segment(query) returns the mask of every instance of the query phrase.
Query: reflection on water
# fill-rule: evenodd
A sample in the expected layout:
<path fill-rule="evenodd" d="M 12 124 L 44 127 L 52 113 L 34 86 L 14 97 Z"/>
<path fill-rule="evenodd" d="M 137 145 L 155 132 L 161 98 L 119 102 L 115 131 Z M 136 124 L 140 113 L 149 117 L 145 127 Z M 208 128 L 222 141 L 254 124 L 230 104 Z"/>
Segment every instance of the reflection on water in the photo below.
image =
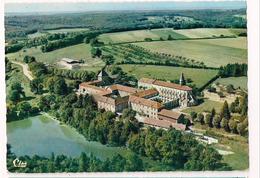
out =
<path fill-rule="evenodd" d="M 108 147 L 96 142 L 92 142 L 86 141 L 86 139 L 74 129 L 71 128 L 65 125 L 61 125 L 56 121 L 50 118 L 42 116 L 36 116 L 30 118 L 18 121 L 14 121 L 7 124 L 7 132 L 8 142 L 12 147 L 12 151 L 18 156 L 27 155 L 31 156 L 36 154 L 42 156 L 50 156 L 52 152 L 56 155 L 63 154 L 69 156 L 79 156 L 81 152 L 85 152 L 88 154 L 93 153 L 97 158 L 104 159 L 113 155 L 117 153 L 123 153 L 124 149 L 117 147 Z"/>

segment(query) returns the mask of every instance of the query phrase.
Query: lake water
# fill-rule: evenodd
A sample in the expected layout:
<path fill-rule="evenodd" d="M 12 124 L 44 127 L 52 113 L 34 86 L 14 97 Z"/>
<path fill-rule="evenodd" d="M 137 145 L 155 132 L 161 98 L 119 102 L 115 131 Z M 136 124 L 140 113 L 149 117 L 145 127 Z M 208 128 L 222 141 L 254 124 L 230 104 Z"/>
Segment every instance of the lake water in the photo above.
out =
<path fill-rule="evenodd" d="M 83 152 L 87 154 L 93 153 L 97 158 L 104 159 L 110 157 L 117 153 L 121 153 L 125 150 L 123 148 L 115 147 L 108 147 L 97 142 L 90 142 L 85 140 L 85 138 L 74 129 L 65 125 L 60 125 L 58 121 L 52 119 L 45 116 L 40 115 L 40 116 L 31 117 L 27 119 L 7 123 L 7 132 L 8 142 L 12 147 L 12 151 L 18 156 L 28 155 L 31 156 L 36 154 L 41 156 L 45 156 L 49 157 L 52 152 L 56 155 L 62 154 L 73 157 L 78 156 Z"/>

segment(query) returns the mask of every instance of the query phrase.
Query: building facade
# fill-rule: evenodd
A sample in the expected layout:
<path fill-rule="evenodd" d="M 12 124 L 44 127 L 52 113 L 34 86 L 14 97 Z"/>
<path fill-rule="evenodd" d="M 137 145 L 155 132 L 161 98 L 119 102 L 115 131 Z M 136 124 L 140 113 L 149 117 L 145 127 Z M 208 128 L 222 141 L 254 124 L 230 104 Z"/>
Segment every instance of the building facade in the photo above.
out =
<path fill-rule="evenodd" d="M 159 92 L 159 94 L 164 102 L 171 101 L 177 101 L 177 102 L 180 107 L 188 107 L 196 104 L 196 102 L 195 97 L 194 97 L 192 92 L 192 88 L 188 87 L 188 86 L 171 83 L 153 79 L 143 78 L 138 81 L 138 87 L 141 88 L 145 89 L 154 88 Z M 180 78 L 182 79 L 181 83 L 183 83 L 183 79 L 185 78 Z"/>
<path fill-rule="evenodd" d="M 183 124 L 177 122 L 184 117 L 184 115 L 176 112 L 171 111 L 166 109 L 166 104 L 172 101 L 177 100 L 180 104 L 180 106 L 189 106 L 193 104 L 194 100 L 192 93 L 192 89 L 187 86 L 174 84 L 151 79 L 142 79 L 138 81 L 139 88 L 135 88 L 116 84 L 108 86 L 103 86 L 101 76 L 105 76 L 103 74 L 99 76 L 98 80 L 87 82 L 82 82 L 79 86 L 78 94 L 88 94 L 92 96 L 94 100 L 97 104 L 98 109 L 102 109 L 116 113 L 121 113 L 124 109 L 129 108 L 135 111 L 140 115 L 145 118 L 143 122 L 148 125 L 152 125 L 156 127 L 161 125 L 161 127 L 166 128 L 175 127 L 182 130 L 186 128 Z M 184 79 L 182 75 L 182 83 Z"/>

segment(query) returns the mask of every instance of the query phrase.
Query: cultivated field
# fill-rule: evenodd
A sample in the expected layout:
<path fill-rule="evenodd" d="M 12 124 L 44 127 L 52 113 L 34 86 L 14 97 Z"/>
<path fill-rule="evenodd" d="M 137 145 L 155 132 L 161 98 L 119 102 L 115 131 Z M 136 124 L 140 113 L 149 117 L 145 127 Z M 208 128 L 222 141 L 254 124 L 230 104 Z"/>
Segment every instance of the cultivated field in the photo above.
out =
<path fill-rule="evenodd" d="M 138 78 L 139 79 L 143 77 L 145 77 L 164 80 L 174 80 L 179 79 L 180 76 L 183 71 L 185 78 L 189 78 L 193 81 L 192 84 L 194 84 L 198 87 L 202 86 L 217 74 L 217 70 L 196 69 L 192 68 L 174 67 L 163 66 L 143 65 L 120 65 L 124 71 Z"/>
<path fill-rule="evenodd" d="M 134 42 L 139 41 L 144 41 L 145 38 L 150 38 L 153 40 L 160 40 L 160 37 L 167 41 L 168 35 L 171 35 L 173 39 L 204 38 L 214 38 L 222 36 L 220 35 L 227 36 L 234 36 L 238 35 L 238 32 L 243 32 L 247 30 L 241 29 L 217 29 L 213 28 L 209 29 L 210 28 L 196 29 L 192 29 L 174 30 L 171 28 L 160 28 L 162 29 L 143 30 L 139 30 L 122 32 L 112 33 L 102 34 L 99 38 L 99 39 L 107 44 L 110 43 Z"/>
<path fill-rule="evenodd" d="M 177 55 L 193 59 L 197 61 L 204 62 L 205 65 L 212 67 L 218 67 L 222 65 L 225 65 L 229 63 L 247 63 L 247 53 L 246 38 L 242 37 L 243 38 L 232 38 L 214 39 L 192 40 L 165 41 L 153 42 L 148 42 L 136 43 L 136 45 L 149 49 L 154 52 L 164 53 L 168 54 Z"/>
<path fill-rule="evenodd" d="M 247 86 L 248 78 L 246 77 L 230 77 L 228 78 L 221 78 L 217 79 L 214 83 L 218 83 L 217 82 L 223 85 L 227 85 L 231 84 L 236 88 L 240 87 L 242 89 L 247 90 L 248 87 Z"/>
<path fill-rule="evenodd" d="M 174 31 L 189 38 L 201 38 L 216 37 L 220 37 L 221 35 L 226 36 L 231 36 L 235 35 L 231 29 L 212 28 L 198 28 L 196 29 L 184 29 Z"/>
<path fill-rule="evenodd" d="M 62 58 L 67 58 L 78 59 L 83 59 L 85 62 L 85 67 L 98 66 L 104 66 L 104 65 L 103 61 L 97 58 L 92 58 L 91 55 L 90 51 L 91 49 L 90 45 L 86 44 L 78 44 L 80 45 L 76 45 L 64 48 L 49 52 L 45 53 L 41 53 L 40 47 L 36 48 L 34 48 L 26 49 L 25 52 L 22 50 L 18 52 L 8 54 L 7 57 L 12 60 L 16 59 L 22 61 L 25 55 L 28 55 L 36 57 L 36 60 L 42 62 L 51 64 L 55 64 L 57 62 Z"/>
<path fill-rule="evenodd" d="M 160 38 L 161 37 L 166 40 L 168 36 L 169 35 L 170 35 L 175 39 L 186 39 L 188 38 L 184 36 L 175 32 L 173 29 L 165 28 L 167 29 L 160 29 L 144 30 L 140 30 L 123 32 L 109 33 L 100 35 L 99 39 L 107 44 L 110 43 L 132 42 L 140 41 L 144 41 L 145 38 L 150 38 L 154 40 L 159 40 Z"/>

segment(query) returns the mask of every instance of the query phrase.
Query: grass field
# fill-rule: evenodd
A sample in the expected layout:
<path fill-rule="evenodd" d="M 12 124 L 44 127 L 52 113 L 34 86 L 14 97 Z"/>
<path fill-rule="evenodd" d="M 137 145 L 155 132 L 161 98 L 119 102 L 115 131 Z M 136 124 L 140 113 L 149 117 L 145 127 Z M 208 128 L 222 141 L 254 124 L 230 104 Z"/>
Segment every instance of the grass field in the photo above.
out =
<path fill-rule="evenodd" d="M 240 87 L 242 89 L 247 90 L 248 87 L 247 86 L 248 78 L 246 77 L 230 77 L 228 78 L 221 78 L 217 79 L 214 83 L 218 83 L 217 82 L 223 85 L 226 85 L 231 84 L 236 88 Z"/>
<path fill-rule="evenodd" d="M 42 53 L 39 47 L 37 48 L 33 48 L 27 49 L 24 53 L 23 50 L 22 50 L 18 52 L 8 54 L 7 57 L 11 59 L 16 59 L 22 61 L 25 55 L 28 55 L 36 57 L 36 60 L 42 62 L 48 63 L 50 64 L 54 64 L 64 57 L 68 58 L 77 59 L 83 59 L 88 66 L 83 68 L 91 67 L 95 67 L 104 66 L 104 64 L 102 60 L 98 58 L 92 58 L 91 56 L 90 49 L 91 49 L 90 45 L 86 44 L 78 44 L 80 45 L 76 45 L 60 49 L 45 53 Z"/>
<path fill-rule="evenodd" d="M 202 86 L 217 74 L 218 70 L 195 69 L 191 68 L 175 67 L 162 66 L 144 65 L 121 65 L 122 69 L 126 72 L 138 78 L 139 79 L 143 77 L 153 78 L 157 79 L 168 80 L 172 80 L 179 79 L 180 76 L 183 71 L 185 77 L 188 78 L 192 78 L 190 79 L 194 82 L 191 83 L 194 84 L 198 87 Z"/>
<path fill-rule="evenodd" d="M 99 38 L 99 39 L 107 44 L 110 43 L 132 42 L 140 41 L 144 41 L 145 38 L 150 38 L 154 40 L 159 40 L 161 36 L 165 41 L 168 37 L 168 35 L 170 35 L 175 39 L 201 38 L 220 37 L 220 35 L 229 36 L 235 36 L 238 34 L 238 30 L 241 32 L 247 30 L 241 29 L 225 29 L 217 28 L 219 29 L 214 28 L 208 29 L 210 28 L 196 29 L 195 29 L 173 30 L 172 28 L 160 28 L 162 29 L 143 30 L 139 30 L 122 32 L 112 33 L 102 34 Z"/>
<path fill-rule="evenodd" d="M 61 29 L 51 30 L 47 30 L 44 32 L 51 33 L 63 33 L 76 32 L 87 31 L 90 29 L 86 28 L 65 28 Z"/>
<path fill-rule="evenodd" d="M 229 63 L 247 63 L 247 55 L 246 38 L 232 38 L 214 39 L 192 40 L 165 41 L 153 42 L 149 42 L 135 43 L 135 44 L 155 52 L 177 55 L 193 59 L 197 61 L 204 62 L 205 65 L 212 67 L 218 67 L 222 65 L 225 65 Z"/>
<path fill-rule="evenodd" d="M 219 102 L 206 99 L 205 98 L 204 102 L 197 106 L 190 107 L 186 109 L 185 109 L 181 111 L 189 114 L 192 112 L 194 112 L 198 113 L 210 111 L 211 111 L 214 107 L 217 113 L 220 112 L 221 109 L 223 105 L 223 103 Z"/>
<path fill-rule="evenodd" d="M 219 37 L 220 35 L 229 36 L 235 35 L 231 29 L 215 28 L 199 28 L 195 29 L 184 29 L 174 31 L 189 38 L 203 38 L 214 37 Z"/>
<path fill-rule="evenodd" d="M 6 83 L 7 95 L 12 83 L 17 82 L 21 83 L 23 88 L 24 88 L 24 89 L 26 96 L 31 96 L 34 94 L 30 91 L 29 80 L 23 73 L 22 68 L 22 67 L 18 65 L 14 64 L 12 64 L 13 71 L 12 69 L 12 71 L 8 73 L 8 80 L 6 80 Z"/>
<path fill-rule="evenodd" d="M 165 39 L 167 39 L 168 35 L 171 35 L 173 38 L 178 39 L 188 39 L 185 36 L 177 33 L 172 29 L 167 28 L 165 29 L 160 29 L 144 30 L 140 30 L 123 32 L 111 33 L 103 34 L 99 36 L 99 39 L 107 44 L 108 43 L 114 43 L 127 42 L 144 41 L 145 38 L 150 38 L 154 40 L 159 40 L 160 38 L 161 37 Z"/>
<path fill-rule="evenodd" d="M 90 30 L 87 28 L 64 28 L 64 29 L 48 30 L 40 32 L 39 31 L 35 33 L 27 35 L 29 37 L 27 38 L 32 38 L 44 36 L 48 34 L 52 34 L 63 33 L 78 32 Z"/>
<path fill-rule="evenodd" d="M 247 138 L 241 136 L 236 134 L 229 133 L 225 131 L 222 129 L 211 128 L 206 125 L 202 125 L 198 123 L 195 123 L 194 128 L 197 131 L 202 133 L 206 133 L 206 135 L 214 137 L 214 138 L 218 139 L 218 143 L 213 145 L 214 148 L 219 149 L 225 151 L 229 151 L 233 152 L 233 154 L 225 155 L 223 155 L 223 163 L 227 163 L 232 169 L 233 170 L 245 170 L 249 168 L 249 147 Z M 208 134 L 206 132 L 207 130 Z"/>

